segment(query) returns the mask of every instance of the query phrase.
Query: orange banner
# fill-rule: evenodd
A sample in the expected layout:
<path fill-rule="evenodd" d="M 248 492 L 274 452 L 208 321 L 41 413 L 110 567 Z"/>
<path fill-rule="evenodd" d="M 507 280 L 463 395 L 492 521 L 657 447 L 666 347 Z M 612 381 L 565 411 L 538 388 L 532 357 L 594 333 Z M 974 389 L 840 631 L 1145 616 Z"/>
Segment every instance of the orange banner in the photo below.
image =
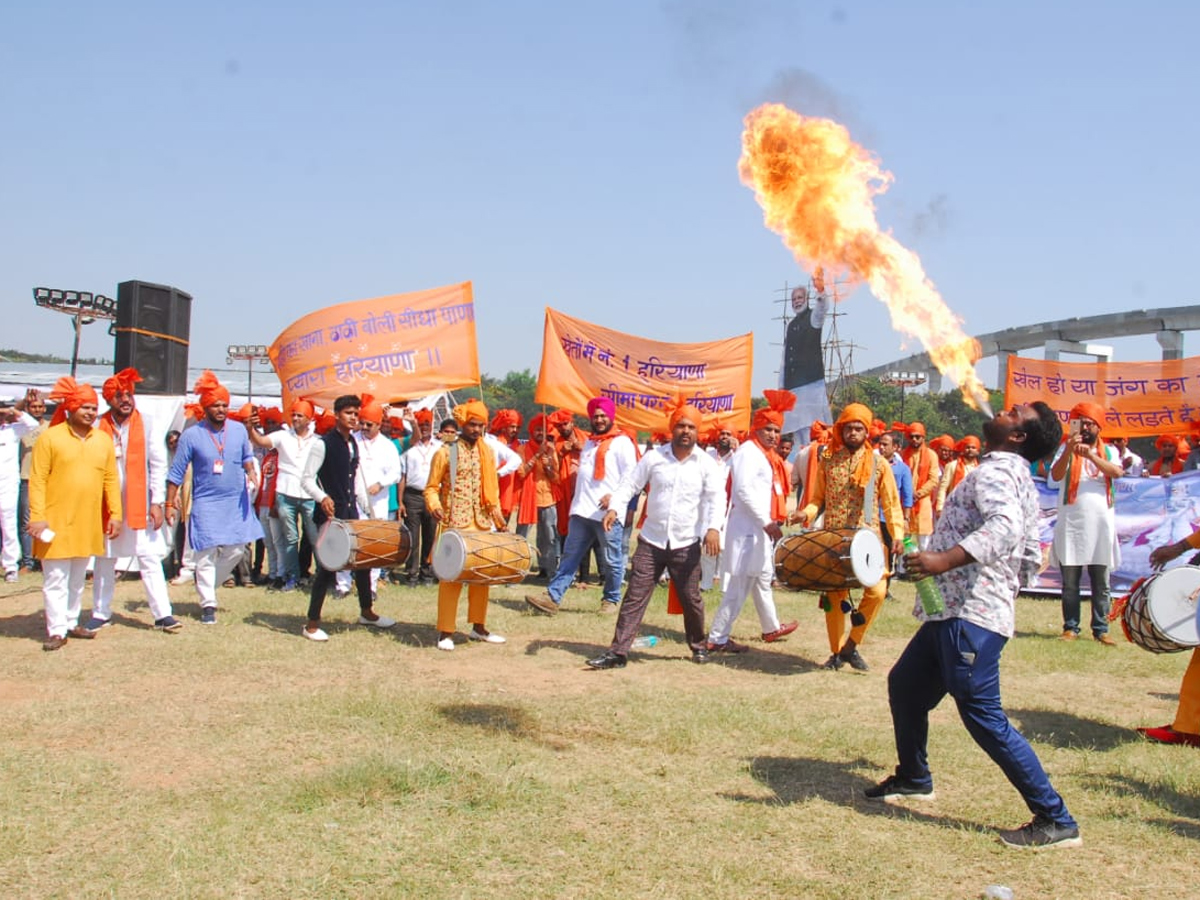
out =
<path fill-rule="evenodd" d="M 1071 409 L 1079 402 L 1095 403 L 1107 409 L 1106 421 L 1102 423 L 1102 434 L 1122 433 L 1130 437 L 1187 432 L 1190 423 L 1200 420 L 1200 357 L 1154 362 L 1102 363 L 1040 360 L 1011 356 L 1008 361 L 1005 390 L 1005 406 L 1039 400 L 1047 402 L 1065 422 Z"/>
<path fill-rule="evenodd" d="M 339 395 L 369 393 L 383 402 L 422 397 L 436 392 L 480 384 L 472 287 L 470 281 L 411 293 L 337 304 L 307 315 L 286 328 L 267 350 L 280 381 L 285 409 L 295 399 L 305 398 L 329 409 Z"/>
<path fill-rule="evenodd" d="M 705 416 L 706 423 L 717 416 L 737 429 L 748 429 L 750 421 L 753 334 L 710 342 L 681 344 L 657 342 L 605 328 L 546 308 L 542 358 L 535 401 L 584 414 L 588 400 L 603 395 L 613 400 L 619 425 L 649 432 L 666 431 L 664 407 L 682 395 Z"/>

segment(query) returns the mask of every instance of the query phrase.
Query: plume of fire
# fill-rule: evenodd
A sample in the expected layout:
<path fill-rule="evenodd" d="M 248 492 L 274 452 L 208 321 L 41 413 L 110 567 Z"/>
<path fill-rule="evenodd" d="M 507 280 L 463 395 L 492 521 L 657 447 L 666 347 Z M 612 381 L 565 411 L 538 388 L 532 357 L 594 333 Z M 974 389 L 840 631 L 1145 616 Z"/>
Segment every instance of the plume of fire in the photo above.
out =
<path fill-rule="evenodd" d="M 981 353 L 977 342 L 962 330 L 962 320 L 947 305 L 925 272 L 918 256 L 878 227 L 873 197 L 886 191 L 893 178 L 870 152 L 854 143 L 844 126 L 828 119 L 806 117 L 778 104 L 764 104 L 746 116 L 739 170 L 741 181 L 753 190 L 764 213 L 765 224 L 779 235 L 798 262 L 812 274 L 822 269 L 834 276 L 866 282 L 872 293 L 888 307 L 893 328 L 922 342 L 938 370 L 958 383 L 966 402 L 991 414 L 986 393 L 973 368 Z"/>

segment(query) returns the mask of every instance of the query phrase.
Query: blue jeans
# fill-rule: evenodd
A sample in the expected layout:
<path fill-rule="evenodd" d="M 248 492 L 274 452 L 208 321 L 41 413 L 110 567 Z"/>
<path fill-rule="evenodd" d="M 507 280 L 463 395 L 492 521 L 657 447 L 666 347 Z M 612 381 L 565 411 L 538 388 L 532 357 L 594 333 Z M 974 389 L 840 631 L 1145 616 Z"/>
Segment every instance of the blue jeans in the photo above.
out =
<path fill-rule="evenodd" d="M 896 776 L 928 789 L 933 783 L 927 757 L 928 714 L 948 692 L 955 700 L 961 719 L 974 740 L 995 761 L 1035 815 L 1041 815 L 1064 827 L 1076 825 L 1059 794 L 1055 791 L 1031 745 L 1011 725 L 1000 704 L 999 659 L 1007 638 L 958 618 L 923 623 L 888 675 L 888 688 L 898 760 Z"/>
<path fill-rule="evenodd" d="M 606 563 L 604 569 L 603 602 L 619 603 L 625 568 L 625 557 L 622 550 L 622 539 L 623 527 L 619 518 L 613 525 L 610 531 L 604 531 L 601 521 L 573 515 L 569 517 L 568 531 L 557 570 L 548 587 L 548 592 L 555 603 L 560 603 L 583 559 L 594 541 L 599 543 Z"/>
<path fill-rule="evenodd" d="M 1094 636 L 1098 637 L 1108 632 L 1108 616 L 1110 605 L 1110 594 L 1108 570 L 1105 566 L 1090 564 L 1087 568 L 1091 592 L 1091 628 Z M 1063 616 L 1063 630 L 1079 634 L 1081 611 L 1081 579 L 1083 566 L 1060 566 L 1062 589 L 1061 593 Z"/>
<path fill-rule="evenodd" d="M 276 494 L 276 508 L 279 518 L 283 524 L 285 545 L 284 552 L 284 578 L 296 580 L 300 574 L 299 561 L 300 527 L 298 519 L 302 519 L 304 531 L 311 545 L 315 546 L 317 537 L 317 529 L 313 519 L 316 500 Z"/>

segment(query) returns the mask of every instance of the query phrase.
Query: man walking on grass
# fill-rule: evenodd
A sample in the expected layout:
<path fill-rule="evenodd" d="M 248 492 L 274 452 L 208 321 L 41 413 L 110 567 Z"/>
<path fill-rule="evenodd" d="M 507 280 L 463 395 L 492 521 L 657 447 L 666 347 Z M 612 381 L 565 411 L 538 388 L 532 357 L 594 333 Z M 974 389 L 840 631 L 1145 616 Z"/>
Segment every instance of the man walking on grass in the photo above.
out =
<path fill-rule="evenodd" d="M 988 454 L 950 496 L 926 551 L 906 555 L 907 570 L 916 577 L 935 576 L 945 610 L 930 617 L 918 602 L 913 613 L 923 623 L 889 673 L 888 690 L 899 763 L 894 774 L 864 792 L 868 800 L 933 799 L 933 781 L 926 754 L 930 712 L 950 693 L 971 736 L 1000 767 L 1034 815 L 1023 827 L 998 832 L 1007 846 L 1034 849 L 1082 844 L 1078 827 L 1026 739 L 1012 727 L 1001 705 L 999 674 L 1000 654 L 1014 631 L 1016 597 L 1021 585 L 1032 579 L 1041 561 L 1038 496 L 1029 473 L 1029 463 L 1044 458 L 1059 442 L 1062 431 L 1057 415 L 1042 401 L 1000 413 L 983 426 Z"/>

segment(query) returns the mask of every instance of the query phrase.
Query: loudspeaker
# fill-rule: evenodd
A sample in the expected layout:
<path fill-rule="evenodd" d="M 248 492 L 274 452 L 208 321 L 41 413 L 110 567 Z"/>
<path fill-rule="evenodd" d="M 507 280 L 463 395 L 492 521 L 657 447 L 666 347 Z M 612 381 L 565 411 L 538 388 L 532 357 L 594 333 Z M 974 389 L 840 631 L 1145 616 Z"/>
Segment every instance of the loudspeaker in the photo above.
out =
<path fill-rule="evenodd" d="M 137 387 L 138 393 L 151 394 L 184 395 L 188 392 L 188 353 L 192 296 L 176 288 L 138 281 L 128 281 L 118 284 L 117 313 L 114 329 L 116 338 L 114 372 L 130 367 L 136 367 L 144 380 Z"/>

